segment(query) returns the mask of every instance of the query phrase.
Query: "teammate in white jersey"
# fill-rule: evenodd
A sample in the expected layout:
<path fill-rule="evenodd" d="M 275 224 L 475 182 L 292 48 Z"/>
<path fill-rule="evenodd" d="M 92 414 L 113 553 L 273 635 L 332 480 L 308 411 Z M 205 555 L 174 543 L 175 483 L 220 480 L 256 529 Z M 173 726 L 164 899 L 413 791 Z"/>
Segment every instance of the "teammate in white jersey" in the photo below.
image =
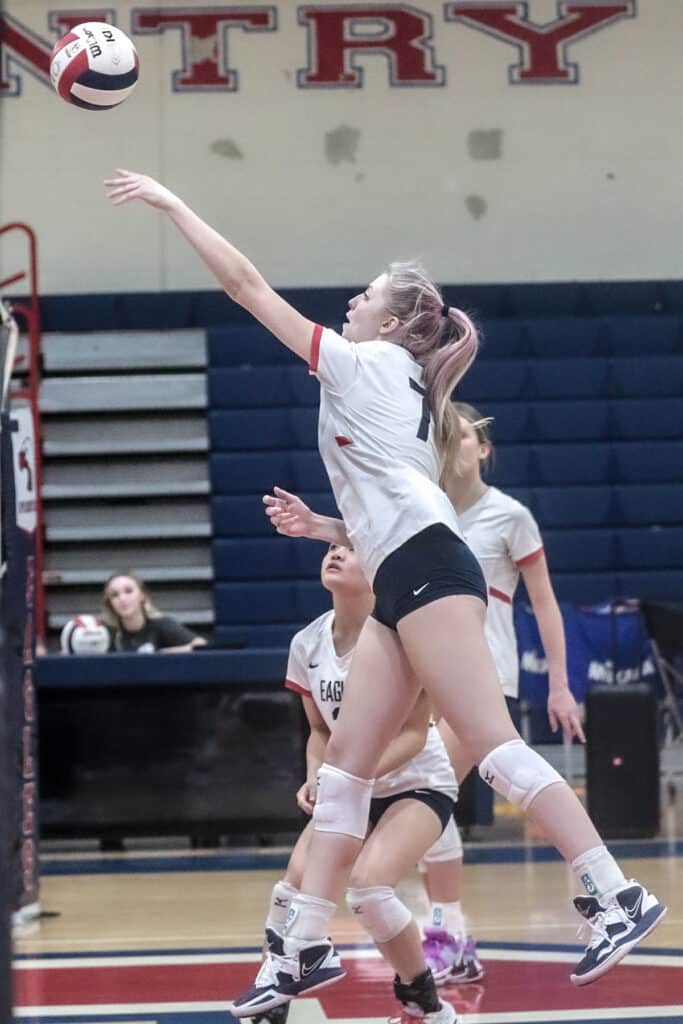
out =
<path fill-rule="evenodd" d="M 423 691 L 397 737 L 390 743 L 381 758 L 372 795 L 370 818 L 373 828 L 366 839 L 352 871 L 345 901 L 395 971 L 394 992 L 413 1022 L 428 1024 L 453 1024 L 457 1016 L 451 1005 L 440 1002 L 433 977 L 423 958 L 419 930 L 411 914 L 395 893 L 395 885 L 408 873 L 452 819 L 453 802 L 457 796 L 457 783 L 438 729 L 430 721 L 428 697 Z M 285 686 L 301 695 L 310 730 L 306 753 L 307 777 L 296 797 L 301 809 L 311 815 L 316 802 L 317 775 L 342 706 L 344 686 L 359 633 L 375 602 L 353 551 L 332 545 L 322 561 L 321 582 L 333 594 L 333 607 L 296 634 L 291 641 Z M 289 907 L 300 886 L 313 829 L 310 822 L 302 833 L 292 853 L 285 876 L 273 888 L 266 925 L 265 949 L 280 950 Z M 255 1016 L 255 1023 L 285 1024 L 287 1005 Z M 267 978 L 271 962 L 266 960 L 261 983 Z"/>
<path fill-rule="evenodd" d="M 488 589 L 489 601 L 485 632 L 498 672 L 500 683 L 514 721 L 518 721 L 519 665 L 512 601 L 521 575 L 524 580 L 546 654 L 549 678 L 547 710 L 553 732 L 561 727 L 568 742 L 575 736 L 585 741 L 578 708 L 569 688 L 566 666 L 566 646 L 562 618 L 552 587 L 539 528 L 528 508 L 497 488 L 486 484 L 483 474 L 491 461 L 493 449 L 487 419 L 471 405 L 455 402 L 454 409 L 460 418 L 461 441 L 457 457 L 448 465 L 442 483 L 455 509 L 466 541 L 482 566 Z M 447 982 L 467 983 L 479 981 L 484 973 L 461 904 L 462 866 L 463 847 L 456 824 L 453 820 L 420 864 L 431 903 L 429 925 L 425 930 L 424 952 L 438 985 Z M 460 783 L 475 765 L 465 745 L 460 742 L 445 721 L 439 725 Z"/>
<path fill-rule="evenodd" d="M 629 883 L 606 848 L 576 795 L 554 769 L 522 740 L 510 719 L 484 633 L 487 596 L 481 569 L 461 537 L 455 512 L 438 483 L 450 444 L 458 439 L 458 419 L 450 410 L 452 391 L 476 355 L 477 331 L 467 315 L 447 304 L 420 266 L 394 263 L 350 301 L 342 335 L 313 323 L 280 297 L 248 259 L 166 188 L 146 176 L 119 169 L 104 185 L 115 206 L 138 199 L 164 212 L 194 248 L 226 292 L 307 363 L 321 384 L 319 446 L 343 521 L 319 517 L 317 537 L 354 548 L 375 594 L 375 605 L 360 634 L 345 689 L 345 701 L 320 770 L 311 846 L 299 893 L 292 901 L 282 955 L 271 957 L 275 985 L 253 987 L 230 1004 L 231 1009 L 276 1007 L 345 975 L 328 935 L 338 889 L 348 876 L 365 835 L 377 763 L 423 688 L 468 749 L 486 783 L 524 809 L 572 866 L 589 894 L 574 901 L 590 926 L 590 942 L 571 979 L 579 985 L 592 981 L 616 963 L 659 922 L 666 909 L 638 883 Z"/>

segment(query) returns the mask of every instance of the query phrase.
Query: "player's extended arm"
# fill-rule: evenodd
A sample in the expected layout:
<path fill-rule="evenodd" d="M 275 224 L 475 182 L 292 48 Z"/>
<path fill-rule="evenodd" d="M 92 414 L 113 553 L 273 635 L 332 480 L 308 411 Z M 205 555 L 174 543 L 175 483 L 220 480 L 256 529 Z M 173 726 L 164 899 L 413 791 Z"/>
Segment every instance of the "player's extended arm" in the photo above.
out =
<path fill-rule="evenodd" d="M 305 813 L 312 814 L 317 794 L 317 774 L 324 760 L 325 751 L 330 734 L 329 730 L 313 699 L 307 696 L 302 696 L 303 707 L 310 727 L 310 732 L 306 747 L 306 764 L 307 768 L 306 781 L 297 793 L 297 802 L 299 806 Z"/>
<path fill-rule="evenodd" d="M 195 250 L 221 286 L 232 299 L 245 308 L 284 344 L 308 362 L 314 327 L 314 323 L 303 316 L 272 289 L 247 257 L 190 209 L 181 199 L 154 179 L 146 175 L 118 168 L 104 183 L 107 196 L 116 206 L 138 199 L 165 213 Z"/>
<path fill-rule="evenodd" d="M 569 688 L 566 664 L 566 646 L 563 620 L 552 585 L 545 556 L 541 556 L 520 569 L 522 574 L 537 622 L 548 665 L 549 681 L 548 716 L 554 733 L 561 726 L 565 738 L 570 740 L 575 736 L 585 743 L 585 738 L 577 705 Z"/>
<path fill-rule="evenodd" d="M 382 755 L 375 771 L 375 777 L 378 778 L 397 769 L 417 755 L 423 748 L 426 742 L 429 725 L 431 707 L 429 699 L 425 691 L 421 691 L 411 711 L 398 734 L 387 747 Z"/>
<path fill-rule="evenodd" d="M 343 520 L 314 513 L 298 496 L 275 486 L 272 495 L 264 495 L 263 500 L 266 513 L 277 532 L 285 536 L 320 540 L 346 547 L 352 547 L 346 531 Z"/>

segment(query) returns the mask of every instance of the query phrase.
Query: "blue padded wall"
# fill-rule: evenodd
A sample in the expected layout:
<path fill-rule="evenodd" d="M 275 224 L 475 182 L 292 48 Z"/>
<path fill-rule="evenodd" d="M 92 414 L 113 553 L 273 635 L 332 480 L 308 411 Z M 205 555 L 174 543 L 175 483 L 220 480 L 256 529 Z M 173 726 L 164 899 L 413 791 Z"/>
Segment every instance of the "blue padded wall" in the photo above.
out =
<path fill-rule="evenodd" d="M 481 356 L 463 382 L 457 396 L 494 417 L 495 465 L 491 481 L 529 505 L 541 525 L 556 592 L 561 600 L 583 605 L 630 597 L 683 601 L 683 289 L 677 283 L 635 282 L 592 287 L 580 284 L 489 290 Z M 262 511 L 262 495 L 276 484 L 300 494 L 321 513 L 337 514 L 316 446 L 318 386 L 302 363 L 258 325 L 241 323 L 214 327 L 209 332 L 209 425 L 217 637 L 225 642 L 286 643 L 293 631 L 330 605 L 317 579 L 324 544 L 277 537 Z"/>

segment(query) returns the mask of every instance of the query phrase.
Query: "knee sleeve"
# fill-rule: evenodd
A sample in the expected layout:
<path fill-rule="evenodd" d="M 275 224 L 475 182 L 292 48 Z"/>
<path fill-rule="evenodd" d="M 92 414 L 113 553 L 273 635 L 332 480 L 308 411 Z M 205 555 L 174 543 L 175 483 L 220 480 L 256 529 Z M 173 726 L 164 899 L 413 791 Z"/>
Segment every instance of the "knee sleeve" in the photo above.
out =
<path fill-rule="evenodd" d="M 496 791 L 510 801 L 526 810 L 534 799 L 542 790 L 551 785 L 564 782 L 563 778 L 552 766 L 520 739 L 515 739 L 500 745 L 490 752 L 479 765 L 479 772 L 482 779 Z"/>
<path fill-rule="evenodd" d="M 343 834 L 363 840 L 366 835 L 372 790 L 374 781 L 360 778 L 324 763 L 319 770 L 317 796 L 313 814 L 314 830 Z"/>
<path fill-rule="evenodd" d="M 346 893 L 346 902 L 352 913 L 358 916 L 360 923 L 376 943 L 386 943 L 402 932 L 412 919 L 412 914 L 396 895 L 393 888 L 388 886 L 374 886 L 365 888 L 349 888 Z"/>
<path fill-rule="evenodd" d="M 426 871 L 426 866 L 431 863 L 444 862 L 463 858 L 463 848 L 460 833 L 452 816 L 445 830 L 425 854 L 419 865 L 420 871 Z"/>

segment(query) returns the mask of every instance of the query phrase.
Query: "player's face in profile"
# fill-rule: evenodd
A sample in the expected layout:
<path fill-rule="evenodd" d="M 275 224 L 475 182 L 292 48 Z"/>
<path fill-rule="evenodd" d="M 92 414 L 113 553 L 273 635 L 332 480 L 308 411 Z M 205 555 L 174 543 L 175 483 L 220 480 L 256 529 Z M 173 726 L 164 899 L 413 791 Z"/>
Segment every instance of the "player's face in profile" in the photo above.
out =
<path fill-rule="evenodd" d="M 119 576 L 112 579 L 109 583 L 106 590 L 106 596 L 112 609 L 117 616 L 124 618 L 139 609 L 144 601 L 144 596 L 135 580 L 127 576 Z"/>
<path fill-rule="evenodd" d="M 353 549 L 337 545 L 331 544 L 323 560 L 321 570 L 321 582 L 326 589 L 334 592 L 338 590 L 347 593 L 352 592 L 362 594 L 369 589 L 366 579 L 362 572 L 356 555 Z"/>
<path fill-rule="evenodd" d="M 480 442 L 474 427 L 466 418 L 459 417 L 461 432 L 461 441 L 456 460 L 456 474 L 461 477 L 471 477 L 479 473 L 483 462 L 489 452 L 489 446 Z"/>
<path fill-rule="evenodd" d="M 351 342 L 360 342 L 378 339 L 380 335 L 380 327 L 386 316 L 386 290 L 387 278 L 386 274 L 382 274 L 368 285 L 364 291 L 350 299 L 348 303 L 348 310 L 342 330 L 342 336 Z"/>

